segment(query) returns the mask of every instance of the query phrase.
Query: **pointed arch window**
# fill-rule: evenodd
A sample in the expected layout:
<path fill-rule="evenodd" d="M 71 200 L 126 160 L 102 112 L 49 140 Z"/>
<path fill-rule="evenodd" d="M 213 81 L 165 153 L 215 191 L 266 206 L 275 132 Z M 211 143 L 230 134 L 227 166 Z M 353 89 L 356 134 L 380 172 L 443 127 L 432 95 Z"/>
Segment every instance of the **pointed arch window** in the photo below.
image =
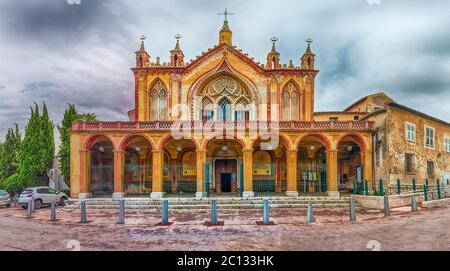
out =
<path fill-rule="evenodd" d="M 167 91 L 164 85 L 161 81 L 157 81 L 154 85 L 151 91 L 150 96 L 150 102 L 151 100 L 150 109 L 151 114 L 149 119 L 154 120 L 158 120 L 162 121 L 167 120 L 167 114 L 168 116 L 167 107 Z"/>
<path fill-rule="evenodd" d="M 220 100 L 218 104 L 218 121 L 231 121 L 231 102 L 226 98 L 224 98 Z"/>
<path fill-rule="evenodd" d="M 209 121 L 213 120 L 214 114 L 213 102 L 212 101 L 209 97 L 204 97 L 202 100 L 202 105 L 201 116 L 203 121 Z"/>
<path fill-rule="evenodd" d="M 235 121 L 249 121 L 250 117 L 250 111 L 248 107 L 248 101 L 247 101 L 243 98 L 242 98 L 238 100 L 238 101 L 235 108 Z"/>
<path fill-rule="evenodd" d="M 285 121 L 299 121 L 300 119 L 300 95 L 299 91 L 296 87 L 292 82 L 289 82 L 284 88 L 282 92 L 282 120 Z"/>

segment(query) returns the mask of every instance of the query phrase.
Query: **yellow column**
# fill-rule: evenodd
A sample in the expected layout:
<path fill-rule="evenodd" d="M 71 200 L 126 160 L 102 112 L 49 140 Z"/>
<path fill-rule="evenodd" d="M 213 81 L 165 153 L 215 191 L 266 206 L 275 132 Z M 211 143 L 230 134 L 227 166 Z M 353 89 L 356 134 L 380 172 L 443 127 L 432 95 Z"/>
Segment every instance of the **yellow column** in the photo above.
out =
<path fill-rule="evenodd" d="M 368 187 L 372 187 L 373 176 L 372 175 L 372 151 L 368 150 L 361 152 L 361 161 L 363 168 L 363 178 L 368 181 Z"/>
<path fill-rule="evenodd" d="M 243 197 L 252 197 L 254 196 L 253 187 L 253 179 L 252 181 L 253 173 L 253 164 L 252 160 L 253 156 L 253 149 L 243 149 L 243 157 L 244 177 L 244 188 Z"/>
<path fill-rule="evenodd" d="M 287 168 L 287 188 L 286 195 L 291 196 L 298 196 L 297 183 L 297 150 L 288 150 L 287 153 L 287 162 L 286 160 Z"/>
<path fill-rule="evenodd" d="M 196 197 L 200 198 L 204 196 L 203 192 L 204 179 L 204 174 L 203 169 L 204 165 L 206 162 L 206 151 L 204 150 L 196 150 L 196 166 L 197 176 L 196 174 L 197 180 L 197 190 Z"/>
<path fill-rule="evenodd" d="M 327 178 L 327 186 L 328 196 L 337 197 L 339 196 L 338 188 L 337 167 L 337 157 L 338 151 L 336 150 L 327 150 L 326 152 L 326 156 Z"/>
<path fill-rule="evenodd" d="M 84 150 L 79 150 L 80 160 L 80 190 L 78 196 L 80 198 L 87 198 L 91 196 L 90 189 L 90 157 L 91 151 L 82 149 Z"/>
<path fill-rule="evenodd" d="M 163 151 L 161 150 L 152 150 L 153 165 L 152 178 L 152 189 L 151 198 L 160 198 L 164 195 L 163 188 Z"/>
<path fill-rule="evenodd" d="M 113 198 L 115 199 L 119 199 L 123 197 L 125 195 L 124 190 L 124 183 L 123 183 L 125 167 L 125 151 L 123 150 L 114 150 L 114 189 Z"/>

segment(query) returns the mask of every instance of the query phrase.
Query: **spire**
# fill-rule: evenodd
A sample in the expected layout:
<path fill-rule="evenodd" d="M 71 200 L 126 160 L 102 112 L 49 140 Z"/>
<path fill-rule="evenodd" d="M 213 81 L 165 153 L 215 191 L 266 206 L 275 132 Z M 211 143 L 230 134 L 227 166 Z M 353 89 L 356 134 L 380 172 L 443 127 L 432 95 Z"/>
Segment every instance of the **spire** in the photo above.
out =
<path fill-rule="evenodd" d="M 171 57 L 170 55 L 171 62 L 170 60 L 170 65 L 176 67 L 184 66 L 184 55 L 180 47 L 179 41 L 182 35 L 178 34 L 176 36 L 175 34 L 176 44 L 174 49 L 170 51 Z"/>
<path fill-rule="evenodd" d="M 271 38 L 272 44 L 272 48 L 269 54 L 279 54 L 276 50 L 276 42 L 279 40 L 275 37 L 273 37 Z"/>
<path fill-rule="evenodd" d="M 280 59 L 279 54 L 276 49 L 276 42 L 279 40 L 275 37 L 273 37 L 271 38 L 272 44 L 272 48 L 270 52 L 268 53 L 267 58 L 267 66 L 266 64 L 267 69 L 276 69 L 280 68 L 280 62 L 279 64 Z"/>
<path fill-rule="evenodd" d="M 144 40 L 148 37 L 144 35 L 142 35 L 140 39 L 141 39 L 141 42 L 139 50 L 135 52 L 136 56 L 136 67 L 141 68 L 148 67 L 150 64 L 150 57 L 148 53 L 146 52 L 144 44 Z"/>
<path fill-rule="evenodd" d="M 231 46 L 232 44 L 232 32 L 229 27 L 228 22 L 228 15 L 232 15 L 234 14 L 230 12 L 225 8 L 224 12 L 222 13 L 217 13 L 220 15 L 224 15 L 224 20 L 222 28 L 220 31 L 219 36 L 219 44 L 225 43 Z"/>
<path fill-rule="evenodd" d="M 306 40 L 307 44 L 307 48 L 301 59 L 301 68 L 304 69 L 308 69 L 313 70 L 315 65 L 315 56 L 312 52 L 310 46 L 313 41 L 310 37 Z"/>

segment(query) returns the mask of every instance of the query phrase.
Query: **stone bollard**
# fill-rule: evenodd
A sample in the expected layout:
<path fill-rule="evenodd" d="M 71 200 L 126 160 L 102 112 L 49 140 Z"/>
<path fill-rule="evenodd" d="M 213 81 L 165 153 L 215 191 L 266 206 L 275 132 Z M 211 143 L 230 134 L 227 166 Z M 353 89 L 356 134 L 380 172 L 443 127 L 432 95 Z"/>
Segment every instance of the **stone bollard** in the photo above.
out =
<path fill-rule="evenodd" d="M 82 200 L 80 204 L 81 214 L 81 223 L 87 223 L 87 215 L 86 204 L 85 200 Z"/>
<path fill-rule="evenodd" d="M 411 201 L 411 208 L 412 212 L 417 212 L 418 209 L 417 206 L 416 196 L 414 196 L 416 195 L 412 196 Z"/>
<path fill-rule="evenodd" d="M 212 200 L 211 203 L 211 219 L 210 223 L 213 225 L 217 225 L 218 222 L 217 217 L 217 204 L 216 200 Z"/>
<path fill-rule="evenodd" d="M 118 224 L 125 224 L 125 201 L 126 200 L 122 199 L 120 200 L 119 201 L 119 220 Z"/>
<path fill-rule="evenodd" d="M 389 203 L 389 199 L 388 195 L 385 195 L 384 198 L 384 213 L 385 217 L 390 216 Z"/>
<path fill-rule="evenodd" d="M 263 204 L 263 224 L 267 225 L 270 224 L 269 211 L 269 203 L 268 199 L 264 199 Z"/>
<path fill-rule="evenodd" d="M 34 200 L 31 198 L 28 203 L 27 206 L 27 214 L 26 218 L 29 219 L 32 217 L 33 208 Z"/>
<path fill-rule="evenodd" d="M 313 205 L 310 201 L 308 204 L 307 215 L 306 224 L 315 224 L 315 220 L 313 210 Z"/>
<path fill-rule="evenodd" d="M 163 200 L 162 213 L 162 224 L 164 225 L 168 224 L 168 200 Z"/>
<path fill-rule="evenodd" d="M 353 198 L 351 198 L 350 201 L 350 221 L 356 221 L 356 217 L 355 202 Z"/>
<path fill-rule="evenodd" d="M 56 221 L 56 200 L 52 200 L 51 202 L 51 206 L 50 221 Z"/>

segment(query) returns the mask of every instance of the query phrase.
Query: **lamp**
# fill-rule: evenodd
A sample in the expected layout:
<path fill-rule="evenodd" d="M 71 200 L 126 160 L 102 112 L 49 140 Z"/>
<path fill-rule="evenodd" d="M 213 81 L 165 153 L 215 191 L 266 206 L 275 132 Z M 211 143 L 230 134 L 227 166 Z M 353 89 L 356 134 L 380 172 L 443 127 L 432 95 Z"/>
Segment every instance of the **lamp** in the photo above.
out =
<path fill-rule="evenodd" d="M 352 146 L 348 146 L 347 149 L 349 152 L 352 151 L 353 147 Z"/>
<path fill-rule="evenodd" d="M 314 151 L 315 150 L 315 146 L 311 146 L 309 147 L 310 151 Z"/>
<path fill-rule="evenodd" d="M 177 146 L 176 150 L 179 152 L 181 152 L 183 148 L 181 146 Z"/>
<path fill-rule="evenodd" d="M 99 151 L 103 153 L 104 152 L 104 148 L 103 147 L 99 147 Z"/>
<path fill-rule="evenodd" d="M 136 147 L 135 149 L 138 153 L 139 151 L 140 153 L 141 149 L 140 147 Z"/>

